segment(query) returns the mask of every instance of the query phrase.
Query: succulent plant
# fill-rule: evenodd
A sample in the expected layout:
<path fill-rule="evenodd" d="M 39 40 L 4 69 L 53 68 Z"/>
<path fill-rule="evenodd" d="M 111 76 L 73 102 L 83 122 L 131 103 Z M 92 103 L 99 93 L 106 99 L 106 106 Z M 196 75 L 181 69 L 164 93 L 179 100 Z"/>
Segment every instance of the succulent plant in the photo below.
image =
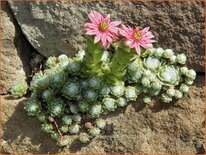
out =
<path fill-rule="evenodd" d="M 137 92 L 136 88 L 132 86 L 129 86 L 126 88 L 125 95 L 128 101 L 135 101 L 137 98 Z"/>
<path fill-rule="evenodd" d="M 181 84 L 180 89 L 181 92 L 184 93 L 188 93 L 189 89 L 190 88 L 186 85 L 185 84 Z"/>
<path fill-rule="evenodd" d="M 169 88 L 167 91 L 167 95 L 171 97 L 173 97 L 175 94 L 176 90 L 173 88 Z"/>
<path fill-rule="evenodd" d="M 192 69 L 190 69 L 190 71 L 189 69 L 186 75 L 186 76 L 192 80 L 195 80 L 196 76 L 196 72 Z"/>
<path fill-rule="evenodd" d="M 188 71 L 188 68 L 186 67 L 182 67 L 181 66 L 180 71 L 182 75 L 187 75 Z"/>
<path fill-rule="evenodd" d="M 69 131 L 69 127 L 66 125 L 64 125 L 60 127 L 60 131 L 63 133 L 67 133 Z"/>
<path fill-rule="evenodd" d="M 162 87 L 162 85 L 160 81 L 158 80 L 152 83 L 151 84 L 151 88 L 155 91 L 160 91 Z"/>
<path fill-rule="evenodd" d="M 185 64 L 187 59 L 184 53 L 180 54 L 178 54 L 176 58 L 177 62 L 180 64 Z"/>
<path fill-rule="evenodd" d="M 174 52 L 170 49 L 166 49 L 163 54 L 163 57 L 168 59 L 172 57 L 174 54 Z"/>
<path fill-rule="evenodd" d="M 112 98 L 107 97 L 103 99 L 102 102 L 104 106 L 104 108 L 108 110 L 109 111 L 114 111 L 117 107 L 116 100 Z"/>
<path fill-rule="evenodd" d="M 166 52 L 161 48 L 156 48 L 158 49 L 154 49 L 154 56 L 158 57 L 156 58 L 161 58 L 162 57 L 164 52 Z"/>
<path fill-rule="evenodd" d="M 98 96 L 98 93 L 94 90 L 87 90 L 84 94 L 84 96 L 85 100 L 89 102 L 93 102 L 97 100 Z"/>
<path fill-rule="evenodd" d="M 74 115 L 72 115 L 72 120 L 77 123 L 80 123 L 82 119 L 82 117 L 78 114 Z"/>
<path fill-rule="evenodd" d="M 67 55 L 66 54 L 62 54 L 58 56 L 57 61 L 59 62 L 68 61 L 69 59 Z"/>
<path fill-rule="evenodd" d="M 80 112 L 84 113 L 88 112 L 90 107 L 88 103 L 85 101 L 80 101 L 78 104 L 78 108 Z"/>
<path fill-rule="evenodd" d="M 60 116 L 64 114 L 65 106 L 64 101 L 60 99 L 56 98 L 58 99 L 55 99 L 48 104 L 48 109 L 52 116 L 60 117 Z"/>
<path fill-rule="evenodd" d="M 93 117 L 97 117 L 101 114 L 102 110 L 102 105 L 97 103 L 92 105 L 91 106 L 90 111 L 89 111 L 91 116 Z"/>
<path fill-rule="evenodd" d="M 54 56 L 50 56 L 46 61 L 45 65 L 50 68 L 54 67 L 57 63 L 57 58 Z"/>
<path fill-rule="evenodd" d="M 162 93 L 161 98 L 164 103 L 169 103 L 173 100 L 172 99 L 169 95 L 165 94 L 163 94 Z"/>
<path fill-rule="evenodd" d="M 82 143 L 88 143 L 89 141 L 89 135 L 85 133 L 81 133 L 79 136 L 79 141 Z"/>
<path fill-rule="evenodd" d="M 143 99 L 143 102 L 147 104 L 151 102 L 151 97 L 147 96 L 146 95 Z"/>
<path fill-rule="evenodd" d="M 16 98 L 20 98 L 21 97 L 27 93 L 28 86 L 26 82 L 27 81 L 20 81 L 14 85 L 11 90 L 12 97 Z"/>
<path fill-rule="evenodd" d="M 144 60 L 144 64 L 146 68 L 153 71 L 157 71 L 161 64 L 160 60 L 157 58 L 150 56 L 148 57 L 146 57 L 148 58 Z"/>
<path fill-rule="evenodd" d="M 98 118 L 95 122 L 98 128 L 100 129 L 104 129 L 106 125 L 106 124 L 105 120 L 104 120 L 100 118 Z"/>
<path fill-rule="evenodd" d="M 99 95 L 104 96 L 108 96 L 111 91 L 109 86 L 105 84 L 106 85 L 104 85 L 100 88 Z"/>
<path fill-rule="evenodd" d="M 171 56 L 169 60 L 171 64 L 175 64 L 177 61 L 177 57 L 178 56 L 175 55 Z"/>
<path fill-rule="evenodd" d="M 165 66 L 161 68 L 160 72 L 158 74 L 158 78 L 162 81 L 164 85 L 170 86 L 174 85 L 175 86 L 179 84 L 180 76 L 179 77 L 179 72 L 176 68 L 175 66 L 171 65 L 167 66 L 166 64 Z"/>
<path fill-rule="evenodd" d="M 71 116 L 67 115 L 63 115 L 65 116 L 62 116 L 62 123 L 66 125 L 71 125 L 72 124 L 72 120 Z"/>
<path fill-rule="evenodd" d="M 89 130 L 89 134 L 94 137 L 100 134 L 100 132 L 101 132 L 99 128 L 93 127 L 90 129 Z"/>
<path fill-rule="evenodd" d="M 88 86 L 93 89 L 99 89 L 101 87 L 102 83 L 102 82 L 101 78 L 97 76 L 95 76 L 91 77 L 88 81 Z"/>
<path fill-rule="evenodd" d="M 127 100 L 125 98 L 121 97 L 119 98 L 118 98 L 116 102 L 117 104 L 117 106 L 123 107 L 127 105 Z"/>
<path fill-rule="evenodd" d="M 42 123 L 47 121 L 47 117 L 45 113 L 41 112 L 37 115 L 37 119 L 41 122 L 42 122 Z"/>
<path fill-rule="evenodd" d="M 64 146 L 71 145 L 72 141 L 70 137 L 71 136 L 66 135 L 64 136 L 60 136 L 57 140 L 57 145 L 60 146 Z"/>
<path fill-rule="evenodd" d="M 51 89 L 47 89 L 43 91 L 42 94 L 42 98 L 44 102 L 48 102 L 52 100 L 53 98 L 54 100 L 54 91 Z"/>
<path fill-rule="evenodd" d="M 24 108 L 27 112 L 28 114 L 28 115 L 32 116 L 36 116 L 41 112 L 41 108 L 40 103 L 38 100 L 33 99 L 29 99 L 29 100 Z"/>
<path fill-rule="evenodd" d="M 55 73 L 51 75 L 51 80 L 50 78 L 51 86 L 52 88 L 57 89 L 62 87 L 66 81 L 67 80 L 67 76 L 65 72 L 64 71 L 60 71 L 60 72 Z"/>
<path fill-rule="evenodd" d="M 79 110 L 77 105 L 72 103 L 70 103 L 69 106 L 70 111 L 74 114 L 77 114 Z"/>
<path fill-rule="evenodd" d="M 53 128 L 54 129 L 52 124 L 48 123 L 45 123 L 41 125 L 42 130 L 46 133 L 50 133 L 53 132 Z"/>
<path fill-rule="evenodd" d="M 83 61 L 85 55 L 85 51 L 84 50 L 80 50 L 82 51 L 79 51 L 75 54 L 76 58 L 82 61 Z"/>
<path fill-rule="evenodd" d="M 111 89 L 111 94 L 118 98 L 124 94 L 125 90 L 124 84 L 120 84 L 110 87 Z"/>
<path fill-rule="evenodd" d="M 71 75 L 78 75 L 81 69 L 81 60 L 77 58 L 76 58 L 71 59 L 70 57 L 69 61 L 68 70 Z"/>
<path fill-rule="evenodd" d="M 52 138 L 50 139 L 56 140 L 61 136 L 56 132 L 52 132 L 50 136 Z"/>
<path fill-rule="evenodd" d="M 177 99 L 181 99 L 183 96 L 182 92 L 178 90 L 175 91 L 175 96 L 173 96 Z"/>
<path fill-rule="evenodd" d="M 184 82 L 185 82 L 186 85 L 192 85 L 194 82 L 195 81 L 189 78 L 186 78 Z"/>
<path fill-rule="evenodd" d="M 142 77 L 141 84 L 145 87 L 150 87 L 150 81 L 148 77 L 144 77 L 143 79 Z"/>
<path fill-rule="evenodd" d="M 73 99 L 78 96 L 80 92 L 80 88 L 79 83 L 74 81 L 75 82 L 68 81 L 70 82 L 68 82 L 63 86 L 62 93 L 65 98 L 69 99 Z"/>
<path fill-rule="evenodd" d="M 69 126 L 69 130 L 70 134 L 77 134 L 79 131 L 80 130 L 80 126 L 77 124 L 73 124 Z"/>

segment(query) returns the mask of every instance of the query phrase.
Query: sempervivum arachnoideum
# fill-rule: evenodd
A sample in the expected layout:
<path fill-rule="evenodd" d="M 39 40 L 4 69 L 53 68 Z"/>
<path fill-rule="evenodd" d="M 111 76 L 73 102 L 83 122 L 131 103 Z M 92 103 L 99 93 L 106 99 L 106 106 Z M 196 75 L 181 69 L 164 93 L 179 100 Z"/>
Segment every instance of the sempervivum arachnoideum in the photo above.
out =
<path fill-rule="evenodd" d="M 62 90 L 62 94 L 65 98 L 69 99 L 73 99 L 77 97 L 79 94 L 81 90 L 80 87 L 79 82 L 78 82 L 74 80 L 71 80 L 69 81 L 65 84 L 64 85 Z"/>
<path fill-rule="evenodd" d="M 26 104 L 27 105 L 23 108 L 27 111 L 28 115 L 33 116 L 37 116 L 41 111 L 41 106 L 40 102 L 36 99 L 34 99 L 30 98 Z"/>
<path fill-rule="evenodd" d="M 16 98 L 20 98 L 21 97 L 27 93 L 28 86 L 26 82 L 27 81 L 21 81 L 17 83 L 12 87 L 11 91 L 12 97 Z"/>
<path fill-rule="evenodd" d="M 65 106 L 65 104 L 63 100 L 59 98 L 58 98 L 56 99 L 55 99 L 52 101 L 48 103 L 48 109 L 51 115 L 57 117 L 59 117 L 64 114 Z"/>
<path fill-rule="evenodd" d="M 33 77 L 31 82 L 30 83 L 30 88 L 32 91 L 37 90 L 42 90 L 47 88 L 48 86 L 49 88 L 50 82 L 50 75 L 47 74 L 42 72 L 41 70 L 40 72 L 36 73 Z"/>
<path fill-rule="evenodd" d="M 172 65 L 165 65 L 164 67 L 163 65 L 158 74 L 158 78 L 162 81 L 163 85 L 170 86 L 174 85 L 175 86 L 179 84 L 180 79 L 180 75 L 179 70 L 176 66 Z"/>

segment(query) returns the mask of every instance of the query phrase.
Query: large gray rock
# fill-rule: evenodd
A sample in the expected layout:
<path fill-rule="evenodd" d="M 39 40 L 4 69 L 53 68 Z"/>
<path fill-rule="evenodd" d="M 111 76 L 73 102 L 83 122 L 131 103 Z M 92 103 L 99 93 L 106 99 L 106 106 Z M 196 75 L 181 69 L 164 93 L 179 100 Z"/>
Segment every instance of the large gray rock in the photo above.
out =
<path fill-rule="evenodd" d="M 87 20 L 87 15 L 90 11 L 95 10 L 105 14 L 111 13 L 112 19 L 122 20 L 125 23 L 134 26 L 151 26 L 151 29 L 154 33 L 158 42 L 157 46 L 161 46 L 165 48 L 171 48 L 175 50 L 175 52 L 184 52 L 188 58 L 188 65 L 197 71 L 204 72 L 204 2 L 199 1 L 200 2 L 145 2 L 147 3 L 139 2 L 100 2 L 87 3 L 71 2 L 11 2 L 10 5 L 24 33 L 33 46 L 42 54 L 47 57 L 51 55 L 56 55 L 60 53 L 66 53 L 72 56 L 76 52 L 83 47 L 85 40 L 82 29 L 84 24 Z"/>
<path fill-rule="evenodd" d="M 21 31 L 17 24 L 7 3 L 6 2 L 2 2 L 2 7 L 1 11 L 2 15 L 1 21 L 2 25 L 1 31 L 2 37 L 2 43 L 1 68 L 1 74 L 0 81 L 1 79 L 0 88 L 0 94 L 7 93 L 14 83 L 18 82 L 17 81 L 26 79 L 26 75 L 28 75 L 30 70 L 29 67 L 29 59 L 31 51 L 30 47 L 27 44 L 26 40 L 25 40 Z"/>

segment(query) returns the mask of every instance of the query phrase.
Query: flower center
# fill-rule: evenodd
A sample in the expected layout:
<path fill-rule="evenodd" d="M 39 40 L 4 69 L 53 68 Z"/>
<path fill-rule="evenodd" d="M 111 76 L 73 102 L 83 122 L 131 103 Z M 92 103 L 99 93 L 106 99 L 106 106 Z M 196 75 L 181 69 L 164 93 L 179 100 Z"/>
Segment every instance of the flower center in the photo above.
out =
<path fill-rule="evenodd" d="M 142 38 L 141 34 L 138 32 L 134 32 L 134 34 L 133 35 L 135 40 L 138 41 Z"/>
<path fill-rule="evenodd" d="M 101 31 L 105 31 L 109 26 L 106 22 L 102 22 L 101 24 L 100 22 L 100 27 L 99 27 Z"/>

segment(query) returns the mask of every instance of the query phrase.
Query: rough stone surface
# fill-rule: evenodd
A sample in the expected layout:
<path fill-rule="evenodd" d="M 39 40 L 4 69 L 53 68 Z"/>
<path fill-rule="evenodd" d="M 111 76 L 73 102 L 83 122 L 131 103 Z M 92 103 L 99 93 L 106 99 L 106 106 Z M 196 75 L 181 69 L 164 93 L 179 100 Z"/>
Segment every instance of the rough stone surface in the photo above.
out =
<path fill-rule="evenodd" d="M 174 49 L 175 52 L 184 52 L 188 58 L 188 65 L 199 72 L 204 72 L 204 2 L 202 1 L 192 2 L 188 0 L 188 2 L 114 2 L 94 2 L 90 3 L 80 2 L 73 3 L 69 2 L 16 2 L 10 3 L 12 9 L 18 22 L 19 22 L 24 33 L 33 46 L 42 54 L 47 57 L 54 54 L 65 53 L 72 55 L 84 46 L 85 40 L 82 29 L 84 24 L 87 20 L 87 15 L 90 11 L 95 10 L 105 14 L 111 13 L 112 19 L 122 20 L 125 24 L 129 24 L 133 26 L 150 26 L 158 42 L 157 48 L 158 46 Z"/>
<path fill-rule="evenodd" d="M 43 154 L 52 153 L 87 153 L 91 154 L 93 153 L 97 154 L 104 153 L 140 153 L 155 154 L 166 153 L 177 154 L 181 153 L 188 154 L 193 154 L 197 153 L 201 154 L 205 154 L 204 143 L 205 120 L 204 109 L 205 98 L 204 91 L 205 86 L 204 83 L 204 76 L 198 76 L 195 84 L 191 88 L 188 95 L 184 96 L 184 98 L 172 104 L 161 104 L 156 100 L 150 105 L 146 105 L 142 103 L 142 97 L 140 97 L 136 103 L 132 103 L 127 107 L 119 110 L 108 115 L 106 119 L 108 123 L 105 131 L 99 136 L 95 138 L 88 145 L 82 145 L 77 142 L 74 142 L 71 147 L 61 148 L 56 146 L 54 141 L 50 140 L 50 138 L 41 131 L 39 123 L 34 119 L 27 116 L 23 108 L 27 100 L 26 98 L 19 100 L 13 100 L 7 95 L 1 97 L 2 105 L 1 113 L 3 126 L 3 137 L 1 153 L 45 153 Z"/>
<path fill-rule="evenodd" d="M 2 26 L 1 29 L 2 39 L 1 60 L 1 74 L 0 81 L 1 79 L 0 88 L 0 93 L 7 93 L 11 86 L 16 82 L 20 80 L 26 79 L 26 74 L 30 73 L 29 72 L 29 66 L 28 68 L 29 60 L 29 59 L 31 51 L 24 38 L 19 27 L 17 26 L 11 11 L 7 3 L 3 2 L 2 5 L 2 9 L 1 14 L 2 12 L 1 19 Z"/>

